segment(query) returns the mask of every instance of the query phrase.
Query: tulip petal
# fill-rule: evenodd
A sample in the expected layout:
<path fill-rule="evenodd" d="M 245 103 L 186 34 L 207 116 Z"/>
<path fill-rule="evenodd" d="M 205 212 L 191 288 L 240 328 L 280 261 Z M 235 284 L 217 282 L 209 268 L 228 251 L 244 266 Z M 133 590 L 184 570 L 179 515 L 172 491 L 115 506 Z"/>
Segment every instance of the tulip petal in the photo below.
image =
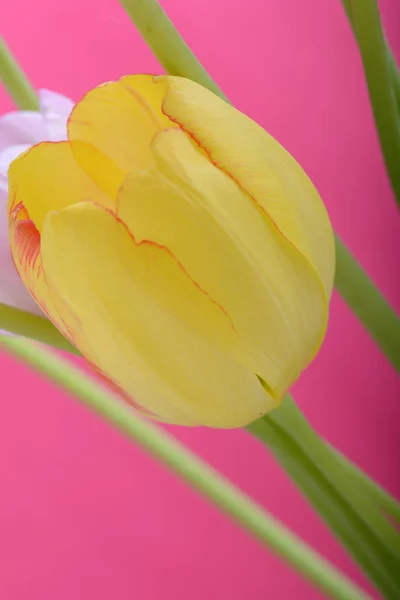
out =
<path fill-rule="evenodd" d="M 110 212 L 91 203 L 82 203 L 47 216 L 42 237 L 43 268 L 56 306 L 61 297 L 69 309 L 65 313 L 61 305 L 57 308 L 67 321 L 71 312 L 75 316 L 74 337 L 76 345 L 90 361 L 147 409 L 166 421 L 189 425 L 200 424 L 218 427 L 239 427 L 251 422 L 277 403 L 264 389 L 256 376 L 241 365 L 232 356 L 238 344 L 237 336 L 226 313 L 192 280 L 169 250 L 149 240 L 136 241 L 125 225 Z M 211 323 L 214 330 L 214 344 L 207 337 Z M 207 334 L 200 335 L 198 321 L 203 323 Z M 229 356 L 223 350 L 227 345 L 233 348 Z"/>
<path fill-rule="evenodd" d="M 45 217 L 49 211 L 60 209 L 83 200 L 91 200 L 112 210 L 115 204 L 114 200 L 103 192 L 85 173 L 78 165 L 75 160 L 69 142 L 52 143 L 48 142 L 33 147 L 11 164 L 9 171 L 9 184 L 10 188 L 9 201 L 9 213 L 17 204 L 22 203 L 39 232 L 41 232 Z M 87 145 L 80 145 L 80 152 L 84 152 L 89 160 L 95 150 Z M 119 185 L 119 179 L 115 187 L 115 192 Z"/>
<path fill-rule="evenodd" d="M 289 153 L 255 122 L 201 86 L 189 80 L 177 77 L 167 77 L 168 88 L 163 104 L 164 113 L 190 135 L 203 150 L 207 152 L 211 161 L 233 179 L 251 198 L 284 238 L 306 257 L 317 273 L 329 298 L 332 290 L 334 273 L 334 243 L 332 229 L 324 206 L 316 190 L 302 169 Z"/>
<path fill-rule="evenodd" d="M 41 315 L 38 305 L 42 310 L 63 334 L 72 342 L 72 337 L 54 305 L 48 291 L 47 285 L 43 275 L 42 262 L 40 251 L 40 234 L 21 203 L 15 206 L 9 217 L 9 231 L 10 247 L 15 267 L 19 275 L 19 287 L 17 283 L 10 287 L 5 283 L 8 294 L 14 298 L 18 298 L 18 304 L 13 301 L 7 303 Z M 26 298 L 28 291 L 32 299 L 30 304 Z M 18 290 L 25 285 L 24 295 Z M 33 300 L 37 306 L 36 310 L 32 309 Z"/>
<path fill-rule="evenodd" d="M 156 132 L 175 125 L 161 112 L 161 106 L 166 87 L 162 82 L 154 83 L 152 75 L 134 75 L 122 78 L 120 81 L 107 83 L 90 91 L 77 104 L 72 112 L 68 121 L 68 136 L 70 140 L 78 140 L 86 142 L 92 145 L 112 159 L 118 167 L 126 173 L 137 168 L 143 168 L 152 163 L 153 159 L 150 150 L 150 142 Z M 84 157 L 77 158 L 83 168 L 87 169 Z M 96 170 L 91 170 L 91 176 L 96 178 Z"/>
<path fill-rule="evenodd" d="M 47 133 L 44 118 L 39 112 L 29 111 L 14 111 L 6 114 L 0 117 L 0 151 L 10 146 L 22 144 L 27 145 L 35 144 L 47 138 Z"/>
<path fill-rule="evenodd" d="M 159 169 L 135 174 L 126 179 L 117 200 L 117 214 L 128 226 L 137 241 L 151 239 L 169 248 L 190 275 L 228 314 L 238 335 L 242 348 L 241 361 L 265 381 L 278 400 L 318 351 L 326 327 L 327 307 L 320 284 L 308 262 L 291 247 L 283 247 L 279 234 L 237 185 L 221 171 L 214 167 L 181 130 L 176 129 L 163 132 L 157 135 L 152 146 Z M 212 338 L 212 326 L 198 321 L 196 325 Z"/>

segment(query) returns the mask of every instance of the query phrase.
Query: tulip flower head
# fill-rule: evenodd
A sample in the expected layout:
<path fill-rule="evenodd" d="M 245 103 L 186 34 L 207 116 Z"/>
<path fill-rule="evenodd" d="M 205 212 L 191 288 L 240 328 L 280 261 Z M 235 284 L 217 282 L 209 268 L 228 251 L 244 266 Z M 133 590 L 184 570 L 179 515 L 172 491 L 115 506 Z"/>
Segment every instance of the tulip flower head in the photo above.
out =
<path fill-rule="evenodd" d="M 66 139 L 66 122 L 74 104 L 69 98 L 48 90 L 39 90 L 39 97 L 40 111 L 17 111 L 6 114 L 0 117 L 0 259 L 0 302 L 24 310 L 38 314 L 43 314 L 36 302 L 32 299 L 19 277 L 11 258 L 8 236 L 8 222 L 6 209 L 8 194 L 8 169 L 11 162 L 19 155 L 33 145 L 43 141 L 49 140 L 53 141 Z"/>
<path fill-rule="evenodd" d="M 38 144 L 14 161 L 10 168 L 9 233 L 14 261 L 22 280 L 34 299 L 56 326 L 135 408 L 154 418 L 169 423 L 229 428 L 244 426 L 279 405 L 283 395 L 315 356 L 325 335 L 334 271 L 334 245 L 331 224 L 319 195 L 299 165 L 268 133 L 246 116 L 194 82 L 179 77 L 135 75 L 92 89 L 74 108 L 68 121 L 68 141 Z"/>

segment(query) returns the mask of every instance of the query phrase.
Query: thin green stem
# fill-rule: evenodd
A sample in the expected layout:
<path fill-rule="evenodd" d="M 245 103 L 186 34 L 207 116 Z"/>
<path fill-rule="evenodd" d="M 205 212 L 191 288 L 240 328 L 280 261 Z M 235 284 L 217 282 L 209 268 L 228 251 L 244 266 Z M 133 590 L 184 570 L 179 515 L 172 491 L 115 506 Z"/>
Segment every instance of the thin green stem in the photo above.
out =
<path fill-rule="evenodd" d="M 400 116 L 398 110 L 397 98 L 399 93 L 399 86 L 397 66 L 385 39 L 381 23 L 378 6 L 376 0 L 341 0 L 354 33 L 361 55 L 371 103 L 376 125 L 387 170 L 398 203 L 400 203 Z"/>
<path fill-rule="evenodd" d="M 39 102 L 34 89 L 21 68 L 10 51 L 3 38 L 0 37 L 0 79 L 16 105 L 20 110 L 30 110 L 35 111 L 39 110 Z"/>
<path fill-rule="evenodd" d="M 388 40 L 385 37 L 385 42 L 389 66 L 391 80 L 393 88 L 394 94 L 396 98 L 397 105 L 399 114 L 400 114 L 400 75 L 396 60 L 390 47 Z M 347 17 L 352 28 L 353 34 L 356 36 L 355 22 L 353 22 L 354 16 L 352 8 L 352 0 L 342 0 L 342 4 L 346 13 Z"/>
<path fill-rule="evenodd" d="M 399 503 L 326 443 L 317 435 L 288 394 L 280 408 L 248 426 L 248 430 L 266 445 L 334 533 L 347 548 L 363 569 L 365 573 L 388 600 L 397 600 L 400 586 L 400 536 L 387 515 L 397 521 L 400 510 Z"/>
<path fill-rule="evenodd" d="M 387 46 L 389 66 L 391 74 L 391 77 L 394 94 L 396 99 L 397 107 L 398 114 L 400 115 L 400 73 L 397 64 L 396 60 L 387 42 L 386 41 Z"/>
<path fill-rule="evenodd" d="M 37 347 L 34 343 L 14 337 L 0 336 L 0 344 L 50 379 L 72 393 L 84 404 L 103 417 L 172 470 L 243 526 L 264 544 L 283 558 L 330 597 L 343 600 L 360 600 L 368 597 L 364 592 L 281 524 L 231 483 L 172 438 L 158 427 L 145 421 L 123 404 L 76 369 Z"/>
<path fill-rule="evenodd" d="M 183 40 L 157 0 L 119 0 L 146 42 L 167 72 L 178 76 L 187 77 L 199 83 L 221 97 L 225 97 L 222 92 L 192 52 L 188 45 Z"/>
<path fill-rule="evenodd" d="M 387 358 L 398 371 L 400 370 L 400 319 L 396 313 L 360 265 L 354 258 L 343 242 L 336 235 L 336 258 L 337 262 L 335 278 L 335 287 L 348 305 L 378 345 Z"/>
<path fill-rule="evenodd" d="M 48 319 L 5 305 L 0 303 L 0 330 L 6 331 L 11 333 L 38 341 L 58 349 L 66 351 L 70 353 L 79 354 L 76 348 L 70 344 Z"/>
<path fill-rule="evenodd" d="M 359 485 L 370 494 L 374 497 L 377 507 L 381 510 L 381 514 L 385 516 L 390 515 L 398 525 L 400 528 L 400 503 L 382 487 L 369 477 L 353 463 L 333 446 L 326 442 L 325 443 L 331 454 L 335 456 L 335 460 L 340 462 L 340 467 L 346 471 L 353 483 L 353 485 Z"/>

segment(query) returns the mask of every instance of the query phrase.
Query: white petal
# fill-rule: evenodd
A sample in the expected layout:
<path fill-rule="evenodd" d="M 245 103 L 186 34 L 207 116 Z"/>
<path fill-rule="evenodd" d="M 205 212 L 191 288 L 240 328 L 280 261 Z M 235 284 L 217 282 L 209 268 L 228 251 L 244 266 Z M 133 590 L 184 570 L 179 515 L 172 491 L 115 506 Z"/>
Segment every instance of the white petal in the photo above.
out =
<path fill-rule="evenodd" d="M 46 141 L 50 141 L 54 142 L 67 140 L 67 132 L 66 119 L 52 116 L 48 116 L 50 117 L 45 117 L 46 125 Z"/>
<path fill-rule="evenodd" d="M 2 188 L 4 185 L 7 193 L 8 169 L 12 161 L 30 147 L 30 145 L 19 144 L 17 145 L 13 145 L 0 151 L 0 185 L 3 184 Z"/>
<path fill-rule="evenodd" d="M 40 110 L 45 116 L 54 116 L 63 118 L 65 122 L 70 114 L 74 105 L 74 101 L 63 95 L 46 89 L 42 89 L 38 91 L 39 96 Z"/>
<path fill-rule="evenodd" d="M 8 221 L 6 208 L 7 206 L 7 202 L 8 192 L 7 185 L 4 184 L 4 182 L 0 181 L 0 248 L 8 244 Z"/>
<path fill-rule="evenodd" d="M 6 211 L 7 195 L 7 187 L 2 186 L 0 189 L 0 303 L 6 304 L 36 314 L 44 316 L 41 311 L 29 294 L 19 277 L 14 265 L 11 257 L 8 239 L 8 228 Z"/>
<path fill-rule="evenodd" d="M 46 139 L 47 134 L 45 120 L 40 113 L 31 111 L 9 112 L 0 117 L 0 151 L 9 146 L 22 144 L 31 145 L 38 143 Z"/>
<path fill-rule="evenodd" d="M 39 315 L 44 316 L 41 310 L 36 304 L 26 289 L 19 277 L 11 258 L 9 247 L 8 245 L 0 244 L 0 302 L 7 305 Z"/>
<path fill-rule="evenodd" d="M 39 90 L 39 98 L 41 111 L 44 116 L 46 125 L 46 139 L 49 141 L 61 141 L 67 139 L 67 132 L 66 123 L 74 104 L 72 100 L 60 94 L 44 89 Z"/>

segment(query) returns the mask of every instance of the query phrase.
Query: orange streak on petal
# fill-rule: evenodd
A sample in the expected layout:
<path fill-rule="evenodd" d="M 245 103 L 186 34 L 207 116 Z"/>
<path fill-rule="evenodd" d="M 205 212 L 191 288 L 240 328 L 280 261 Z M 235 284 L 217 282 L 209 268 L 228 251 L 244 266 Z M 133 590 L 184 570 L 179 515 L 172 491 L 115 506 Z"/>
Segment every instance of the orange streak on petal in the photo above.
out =
<path fill-rule="evenodd" d="M 102 369 L 93 363 L 91 361 L 87 356 L 84 356 L 86 362 L 94 373 L 113 391 L 127 404 L 134 409 L 139 412 L 148 417 L 157 418 L 157 415 L 148 410 L 138 403 L 124 390 L 102 371 Z"/>
<path fill-rule="evenodd" d="M 206 154 L 209 161 L 218 169 L 226 175 L 245 193 L 261 212 L 265 214 L 268 219 L 278 232 L 283 239 L 287 242 L 298 252 L 302 254 L 292 241 L 286 237 L 277 224 L 265 208 L 258 202 L 254 196 L 250 194 L 248 190 L 245 189 L 237 178 L 225 168 L 218 164 L 212 157 L 209 150 L 198 140 L 194 133 L 190 131 L 187 127 L 183 126 L 176 117 L 173 117 L 167 113 L 164 107 L 164 101 L 161 108 L 162 113 L 166 116 L 173 122 L 180 127 L 180 129 L 190 137 L 199 149 Z"/>
<path fill-rule="evenodd" d="M 152 108 L 150 104 L 143 95 L 133 88 L 129 84 L 125 84 L 122 80 L 122 84 L 127 93 L 134 98 L 134 99 L 141 107 L 150 120 L 157 129 L 163 130 L 164 126 L 163 122 L 158 118 L 155 112 Z"/>
<path fill-rule="evenodd" d="M 41 270 L 41 265 L 37 263 L 40 256 L 40 234 L 33 222 L 29 217 L 24 205 L 20 201 L 13 209 L 10 215 L 10 223 L 12 228 L 13 238 L 13 258 L 17 269 L 26 284 L 28 283 L 35 269 Z"/>
<path fill-rule="evenodd" d="M 23 203 L 20 202 L 14 206 L 9 218 L 12 258 L 15 266 L 25 286 L 35 301 L 49 319 L 74 346 L 74 340 L 73 333 L 68 325 L 55 309 L 53 305 L 45 279 L 42 266 L 42 260 L 40 251 L 41 238 L 40 233 L 31 219 Z"/>
<path fill-rule="evenodd" d="M 126 223 L 118 217 L 118 195 L 117 197 L 116 213 L 114 213 L 108 209 L 97 205 L 104 210 L 113 215 L 117 222 L 121 224 L 125 229 L 135 245 L 137 247 L 148 245 L 168 254 L 176 263 L 185 275 L 198 290 L 208 298 L 208 300 L 220 309 L 228 320 L 233 330 L 237 333 L 234 325 L 225 308 L 211 297 L 208 292 L 195 281 L 184 266 L 169 248 L 154 241 L 145 239 L 138 242 Z"/>

